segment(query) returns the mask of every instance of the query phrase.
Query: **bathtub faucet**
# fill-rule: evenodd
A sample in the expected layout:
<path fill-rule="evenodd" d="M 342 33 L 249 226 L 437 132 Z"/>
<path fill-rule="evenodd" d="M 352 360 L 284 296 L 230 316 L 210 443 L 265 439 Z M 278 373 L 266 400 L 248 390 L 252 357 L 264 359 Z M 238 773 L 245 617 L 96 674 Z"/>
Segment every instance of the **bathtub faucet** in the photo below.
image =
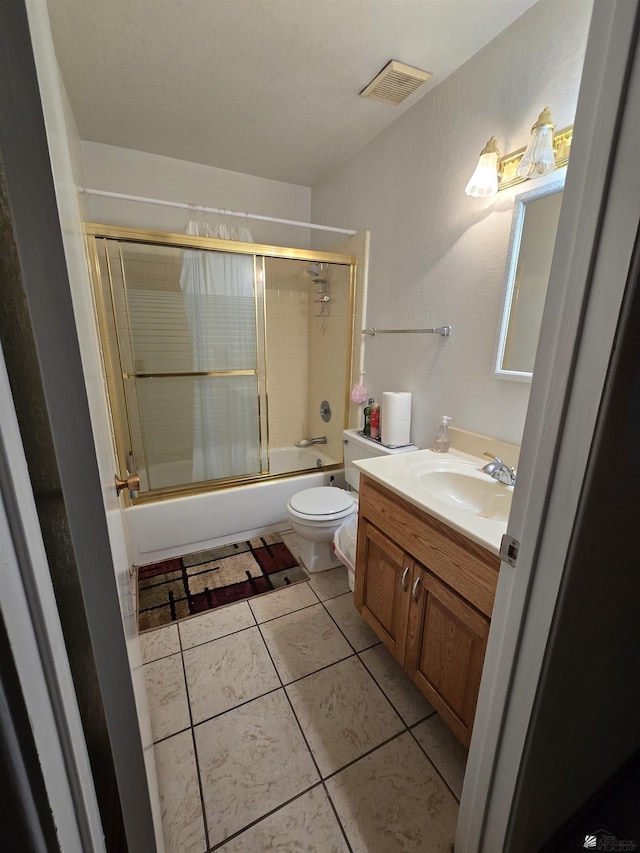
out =
<path fill-rule="evenodd" d="M 326 444 L 327 440 L 326 436 L 322 436 L 309 439 L 302 439 L 295 442 L 295 446 L 300 448 L 309 446 L 317 444 Z"/>

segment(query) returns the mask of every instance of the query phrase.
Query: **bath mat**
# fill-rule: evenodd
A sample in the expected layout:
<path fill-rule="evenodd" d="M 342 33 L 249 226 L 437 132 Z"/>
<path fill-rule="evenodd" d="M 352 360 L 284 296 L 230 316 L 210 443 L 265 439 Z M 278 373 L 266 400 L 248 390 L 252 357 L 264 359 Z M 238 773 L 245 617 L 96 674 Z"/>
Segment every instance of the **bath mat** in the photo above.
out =
<path fill-rule="evenodd" d="M 248 598 L 277 588 L 308 579 L 308 575 L 276 533 L 265 536 L 190 554 L 138 568 L 138 603 L 139 627 L 141 631 L 157 627 L 208 610 Z"/>

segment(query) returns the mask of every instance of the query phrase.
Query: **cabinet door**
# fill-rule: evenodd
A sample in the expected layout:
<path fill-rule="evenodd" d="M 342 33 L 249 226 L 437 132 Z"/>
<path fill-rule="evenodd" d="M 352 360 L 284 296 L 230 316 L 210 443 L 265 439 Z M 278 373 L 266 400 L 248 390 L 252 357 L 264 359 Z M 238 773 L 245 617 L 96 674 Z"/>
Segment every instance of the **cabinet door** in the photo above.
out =
<path fill-rule="evenodd" d="M 415 565 L 409 620 L 405 666 L 414 681 L 461 742 L 467 747 L 470 741 L 490 622 L 473 607 L 429 572 Z"/>
<path fill-rule="evenodd" d="M 410 561 L 401 549 L 366 520 L 362 518 L 359 523 L 355 594 L 355 603 L 365 620 L 400 662 L 404 664 L 407 619 L 410 601 L 409 593 L 414 562 Z"/>

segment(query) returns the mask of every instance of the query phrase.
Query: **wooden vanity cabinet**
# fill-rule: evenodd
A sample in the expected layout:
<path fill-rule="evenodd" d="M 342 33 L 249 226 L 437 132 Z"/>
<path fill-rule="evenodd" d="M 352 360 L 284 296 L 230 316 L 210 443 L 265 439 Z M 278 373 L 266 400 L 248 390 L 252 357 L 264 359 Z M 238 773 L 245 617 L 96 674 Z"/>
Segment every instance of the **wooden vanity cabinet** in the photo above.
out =
<path fill-rule="evenodd" d="M 401 664 L 404 664 L 410 601 L 409 590 L 413 574 L 413 563 L 398 545 L 382 533 L 365 518 L 360 518 L 359 523 L 358 540 L 362 545 L 362 556 L 358 555 L 357 563 L 366 565 L 366 575 L 360 589 L 356 588 L 356 605 L 368 623 L 387 646 Z M 358 592 L 361 596 L 361 600 L 358 604 Z"/>
<path fill-rule="evenodd" d="M 365 620 L 393 654 L 460 741 L 467 747 L 470 741 L 499 568 L 499 558 L 459 534 L 370 479 L 361 475 L 355 591 L 355 603 Z"/>
<path fill-rule="evenodd" d="M 405 668 L 416 684 L 462 743 L 467 747 L 470 741 L 489 628 L 491 621 L 479 612 L 427 570 L 419 566 L 417 571 L 421 586 L 416 590 L 416 602 L 411 609 L 407 629 Z"/>

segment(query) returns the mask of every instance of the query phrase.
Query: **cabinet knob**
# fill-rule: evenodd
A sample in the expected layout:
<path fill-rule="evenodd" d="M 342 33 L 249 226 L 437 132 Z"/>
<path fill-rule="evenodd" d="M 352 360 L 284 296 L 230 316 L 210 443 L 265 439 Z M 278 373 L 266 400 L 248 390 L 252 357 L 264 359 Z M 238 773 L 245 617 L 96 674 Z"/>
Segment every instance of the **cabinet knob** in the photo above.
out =
<path fill-rule="evenodd" d="M 420 575 L 414 582 L 412 589 L 412 597 L 414 602 L 417 602 L 418 598 L 418 587 L 420 583 L 421 579 Z"/>
<path fill-rule="evenodd" d="M 403 592 L 407 592 L 407 586 L 406 582 L 408 573 L 409 573 L 410 567 L 406 566 L 404 569 L 401 580 L 401 583 Z"/>

